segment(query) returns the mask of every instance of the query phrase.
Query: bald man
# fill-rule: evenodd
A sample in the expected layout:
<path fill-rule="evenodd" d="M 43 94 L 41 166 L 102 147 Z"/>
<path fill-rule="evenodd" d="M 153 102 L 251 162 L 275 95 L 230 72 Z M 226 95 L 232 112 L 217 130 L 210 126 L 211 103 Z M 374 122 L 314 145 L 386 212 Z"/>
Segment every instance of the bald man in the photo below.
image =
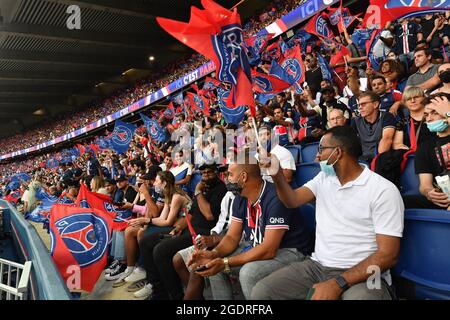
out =
<path fill-rule="evenodd" d="M 228 171 L 227 189 L 236 195 L 233 205 L 231 223 L 227 233 L 218 245 L 212 251 L 202 250 L 196 251 L 188 264 L 202 276 L 208 276 L 211 284 L 211 289 L 214 300 L 229 300 L 233 298 L 232 289 L 229 274 L 238 275 L 242 290 L 246 299 L 250 298 L 251 291 L 257 282 L 277 270 L 295 261 L 302 261 L 309 253 L 311 244 L 311 236 L 296 209 L 288 209 L 280 202 L 273 184 L 262 179 L 259 164 L 255 164 L 255 159 L 250 159 L 247 151 L 245 155 L 245 160 L 243 164 L 230 164 Z"/>

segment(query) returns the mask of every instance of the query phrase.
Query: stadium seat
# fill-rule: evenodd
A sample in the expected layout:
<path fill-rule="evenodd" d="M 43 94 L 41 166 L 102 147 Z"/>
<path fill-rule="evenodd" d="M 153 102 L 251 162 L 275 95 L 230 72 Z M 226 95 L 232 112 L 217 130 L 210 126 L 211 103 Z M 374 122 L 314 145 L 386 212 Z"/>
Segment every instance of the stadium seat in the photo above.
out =
<path fill-rule="evenodd" d="M 317 141 L 316 143 L 312 143 L 304 145 L 301 149 L 301 159 L 302 163 L 305 163 L 314 162 L 317 154 L 318 150 L 319 143 Z"/>
<path fill-rule="evenodd" d="M 301 186 L 307 182 L 315 177 L 320 171 L 320 167 L 319 163 L 315 162 L 311 162 L 313 163 L 303 163 L 297 166 L 296 169 L 295 181 L 297 186 Z"/>
<path fill-rule="evenodd" d="M 297 145 L 292 145 L 288 146 L 285 146 L 285 148 L 289 150 L 293 156 L 296 165 L 300 164 L 302 161 L 301 154 L 302 150 L 301 146 Z"/>
<path fill-rule="evenodd" d="M 419 179 L 417 174 L 415 174 L 414 161 L 414 155 L 409 155 L 407 159 L 407 161 L 405 169 L 400 178 L 401 192 L 402 195 L 418 195 L 420 194 L 419 189 Z"/>
<path fill-rule="evenodd" d="M 304 205 L 299 208 L 299 212 L 302 217 L 306 223 L 309 230 L 309 231 L 314 232 L 315 228 L 316 228 L 315 211 L 315 205 L 310 203 Z"/>
<path fill-rule="evenodd" d="M 401 250 L 398 262 L 394 270 L 396 275 L 408 280 L 414 284 L 416 299 L 450 299 L 450 256 L 448 248 L 450 241 L 450 213 L 445 210 L 421 209 L 407 209 L 405 212 L 405 226 L 401 246 Z"/>

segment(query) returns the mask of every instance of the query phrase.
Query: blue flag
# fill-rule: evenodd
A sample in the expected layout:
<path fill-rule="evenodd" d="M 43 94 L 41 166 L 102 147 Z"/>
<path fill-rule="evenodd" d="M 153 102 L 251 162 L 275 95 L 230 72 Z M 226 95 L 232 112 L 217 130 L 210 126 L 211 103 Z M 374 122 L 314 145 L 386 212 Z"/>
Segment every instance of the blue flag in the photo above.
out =
<path fill-rule="evenodd" d="M 295 83 L 295 79 L 275 60 L 272 60 L 271 68 L 270 69 L 269 74 L 273 75 L 286 82 L 292 85 Z"/>
<path fill-rule="evenodd" d="M 160 125 L 157 121 L 148 117 L 141 113 L 140 114 L 142 121 L 143 119 L 144 125 L 145 127 L 152 140 L 156 141 L 157 143 L 161 143 L 166 141 L 167 139 L 167 135 L 165 130 Z"/>
<path fill-rule="evenodd" d="M 116 120 L 114 130 L 111 136 L 111 146 L 117 153 L 121 154 L 126 152 L 129 148 L 129 146 L 133 138 L 136 127 L 134 124 L 126 123 L 120 120 Z"/>
<path fill-rule="evenodd" d="M 41 204 L 36 207 L 32 212 L 25 215 L 25 219 L 40 223 L 44 223 L 44 222 L 48 221 L 48 215 L 54 203 L 58 200 L 58 196 L 51 195 L 49 194 L 41 188 L 36 191 L 36 198 L 41 201 Z"/>
<path fill-rule="evenodd" d="M 227 98 L 228 99 L 230 92 L 229 90 L 226 90 L 218 86 L 217 90 L 219 107 L 226 122 L 228 123 L 232 123 L 238 125 L 244 119 L 245 115 L 246 108 L 244 106 L 240 106 L 236 108 L 229 108 L 226 103 Z"/>
<path fill-rule="evenodd" d="M 183 103 L 183 93 L 181 92 L 179 93 L 178 94 L 171 97 L 172 101 L 176 103 L 178 105 L 182 105 Z"/>
<path fill-rule="evenodd" d="M 328 79 L 331 83 L 332 81 L 332 73 L 331 68 L 330 68 L 328 63 L 324 57 L 319 53 L 318 55 L 317 53 L 318 63 L 319 67 L 320 67 L 323 79 Z"/>

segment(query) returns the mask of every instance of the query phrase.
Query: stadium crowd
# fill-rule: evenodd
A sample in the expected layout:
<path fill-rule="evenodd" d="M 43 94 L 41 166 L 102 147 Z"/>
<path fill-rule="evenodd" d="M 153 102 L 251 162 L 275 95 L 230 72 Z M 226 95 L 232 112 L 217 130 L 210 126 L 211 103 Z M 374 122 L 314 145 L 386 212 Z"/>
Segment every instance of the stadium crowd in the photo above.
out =
<path fill-rule="evenodd" d="M 86 107 L 82 110 L 78 109 L 71 112 L 57 115 L 53 118 L 51 122 L 39 123 L 23 132 L 6 138 L 2 138 L 0 142 L 0 148 L 4 154 L 24 149 L 53 139 L 83 127 L 107 115 L 114 113 L 164 87 L 207 62 L 207 60 L 201 55 L 196 53 L 191 56 L 181 59 L 165 67 L 146 78 L 139 80 L 132 86 L 114 93 L 109 97 L 101 101 L 94 101 L 91 106 Z M 252 35 L 273 22 L 284 14 L 291 11 L 296 7 L 304 3 L 306 0 L 292 0 L 286 1 L 276 0 L 256 18 L 250 18 L 245 25 L 244 34 L 248 36 Z"/>
<path fill-rule="evenodd" d="M 105 271 L 105 279 L 113 282 L 113 287 L 125 286 L 134 298 L 161 299 L 203 299 L 204 287 L 209 284 L 213 299 L 234 299 L 237 286 L 245 299 L 391 299 L 395 297 L 389 270 L 396 264 L 403 230 L 404 208 L 437 208 L 445 210 L 450 207 L 448 172 L 450 165 L 450 66 L 449 57 L 449 12 L 400 20 L 386 25 L 374 49 L 374 57 L 379 65 L 378 70 L 346 31 L 334 40 L 348 48 L 350 55 L 343 55 L 335 43 L 326 49 L 319 41 L 305 52 L 306 79 L 302 94 L 290 89 L 275 95 L 266 101 L 259 101 L 255 119 L 248 112 L 238 126 L 226 122 L 217 101 L 211 101 L 210 115 L 177 113 L 173 119 L 158 118 L 168 138 L 160 143 L 153 142 L 143 126 L 138 129 L 127 152 L 119 155 L 112 149 L 85 151 L 54 168 L 47 168 L 47 161 L 59 152 L 0 166 L 2 195 L 10 196 L 8 176 L 26 171 L 32 179 L 21 182 L 16 198 L 23 212 L 30 212 L 40 204 L 35 193 L 41 188 L 50 194 L 75 199 L 82 181 L 91 191 L 109 195 L 113 202 L 135 213 L 125 230 L 114 232 L 109 254 L 111 261 Z M 187 71 L 200 57 L 195 57 L 183 68 L 174 70 L 171 76 L 150 86 L 143 82 L 83 114 L 88 122 L 117 110 Z M 318 143 L 317 159 L 322 172 L 302 186 L 296 184 L 296 161 L 289 146 L 304 145 Z M 415 170 L 420 182 L 420 195 L 400 195 L 400 177 L 409 154 L 415 154 Z M 274 9 L 258 21 L 254 18 L 245 26 L 250 34 L 297 5 L 299 1 L 275 1 Z M 383 274 L 380 288 L 369 290 L 366 284 L 368 266 L 378 265 Z M 316 232 L 307 228 L 304 218 L 297 209 L 315 201 Z M 333 73 L 332 79 L 326 79 L 319 63 L 319 54 L 327 60 Z M 9 150 L 24 140 L 22 135 L 2 142 L 1 150 Z M 180 131 L 190 137 L 197 131 L 188 148 L 175 149 L 185 142 Z M 60 129 L 62 133 L 79 125 L 68 120 Z M 45 132 L 55 128 L 40 129 L 43 140 L 49 137 Z M 194 246 L 189 221 L 197 235 Z M 236 135 L 230 135 L 225 129 L 238 129 Z"/>

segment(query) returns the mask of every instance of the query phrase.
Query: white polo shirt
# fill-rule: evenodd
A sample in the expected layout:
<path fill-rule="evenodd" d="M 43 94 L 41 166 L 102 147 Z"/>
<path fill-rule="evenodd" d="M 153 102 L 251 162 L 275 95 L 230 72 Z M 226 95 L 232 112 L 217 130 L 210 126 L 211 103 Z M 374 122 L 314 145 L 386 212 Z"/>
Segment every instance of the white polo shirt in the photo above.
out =
<path fill-rule="evenodd" d="M 351 268 L 364 260 L 378 249 L 376 241 L 376 234 L 380 234 L 398 237 L 402 237 L 404 222 L 404 205 L 400 193 L 394 184 L 365 167 L 363 171 L 357 179 L 342 186 L 336 177 L 327 177 L 322 171 L 313 179 L 304 185 L 312 191 L 316 198 L 316 235 L 315 250 L 311 258 L 326 267 L 339 268 Z"/>
<path fill-rule="evenodd" d="M 292 154 L 289 150 L 282 146 L 278 145 L 277 145 L 271 149 L 270 153 L 276 156 L 280 163 L 281 170 L 282 169 L 289 169 L 295 171 L 296 167 L 294 158 Z M 267 169 L 265 169 L 261 168 L 261 174 L 264 180 L 269 181 L 267 182 L 273 183 L 273 181 L 272 177 L 268 174 Z M 255 157 L 258 161 L 258 154 L 256 154 Z"/>

